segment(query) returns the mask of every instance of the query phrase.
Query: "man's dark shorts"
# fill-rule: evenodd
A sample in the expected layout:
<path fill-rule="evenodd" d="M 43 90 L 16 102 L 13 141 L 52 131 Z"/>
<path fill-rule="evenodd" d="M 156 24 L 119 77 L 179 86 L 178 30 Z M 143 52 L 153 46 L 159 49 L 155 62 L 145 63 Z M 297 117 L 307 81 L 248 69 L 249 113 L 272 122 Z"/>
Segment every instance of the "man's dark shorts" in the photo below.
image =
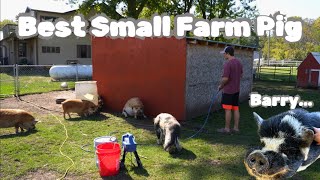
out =
<path fill-rule="evenodd" d="M 228 110 L 239 110 L 239 92 L 233 94 L 229 94 L 223 93 L 222 96 L 222 101 L 221 101 L 223 109 Z"/>

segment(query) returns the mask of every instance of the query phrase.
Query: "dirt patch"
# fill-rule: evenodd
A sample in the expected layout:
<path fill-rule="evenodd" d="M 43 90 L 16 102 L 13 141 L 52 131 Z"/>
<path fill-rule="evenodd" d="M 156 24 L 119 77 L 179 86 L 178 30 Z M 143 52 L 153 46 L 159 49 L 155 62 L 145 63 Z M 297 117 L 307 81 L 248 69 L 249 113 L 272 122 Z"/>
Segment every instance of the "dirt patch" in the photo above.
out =
<path fill-rule="evenodd" d="M 211 166 L 217 166 L 222 164 L 221 160 L 217 159 L 203 159 L 200 161 Z"/>
<path fill-rule="evenodd" d="M 3 109 L 8 108 L 19 109 L 23 109 L 31 112 L 40 114 L 44 112 L 45 109 L 49 110 L 53 113 L 57 114 L 62 113 L 62 111 L 61 104 L 56 104 L 56 99 L 58 98 L 62 98 L 66 99 L 75 98 L 75 91 L 71 90 L 67 91 L 56 91 L 47 93 L 35 94 L 30 95 L 20 96 L 21 101 L 14 97 L 11 98 L 7 98 L 0 100 L 0 107 Z"/>
<path fill-rule="evenodd" d="M 24 175 L 23 179 L 27 179 L 40 180 L 56 180 L 58 177 L 58 173 L 54 172 L 46 171 L 42 170 L 38 170 L 34 172 L 29 172 L 25 177 Z"/>
<path fill-rule="evenodd" d="M 207 163 L 212 166 L 219 165 L 221 164 L 221 161 L 219 160 L 208 160 Z"/>

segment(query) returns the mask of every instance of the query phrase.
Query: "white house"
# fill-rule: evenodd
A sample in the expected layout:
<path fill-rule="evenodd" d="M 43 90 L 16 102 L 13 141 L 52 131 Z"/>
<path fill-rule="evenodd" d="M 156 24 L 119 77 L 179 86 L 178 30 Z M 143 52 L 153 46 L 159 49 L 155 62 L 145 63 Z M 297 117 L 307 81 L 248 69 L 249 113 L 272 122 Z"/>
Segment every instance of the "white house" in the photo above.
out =
<path fill-rule="evenodd" d="M 31 38 L 23 39 L 18 39 L 15 32 L 17 25 L 12 24 L 8 24 L 2 28 L 3 34 L 3 38 L 0 43 L 2 64 L 28 64 L 41 65 L 64 64 L 68 64 L 73 62 L 81 64 L 92 64 L 91 57 L 91 37 L 89 34 L 83 38 L 77 37 L 74 35 L 64 38 L 54 37 L 48 40 L 42 39 L 36 36 Z M 72 16 L 76 14 L 76 8 L 71 8 L 67 9 L 63 8 L 59 8 L 55 9 L 49 6 L 45 7 L 27 7 L 25 13 L 29 13 L 33 16 L 40 22 L 45 20 L 53 21 L 58 18 L 63 18 L 68 21 L 69 21 Z"/>

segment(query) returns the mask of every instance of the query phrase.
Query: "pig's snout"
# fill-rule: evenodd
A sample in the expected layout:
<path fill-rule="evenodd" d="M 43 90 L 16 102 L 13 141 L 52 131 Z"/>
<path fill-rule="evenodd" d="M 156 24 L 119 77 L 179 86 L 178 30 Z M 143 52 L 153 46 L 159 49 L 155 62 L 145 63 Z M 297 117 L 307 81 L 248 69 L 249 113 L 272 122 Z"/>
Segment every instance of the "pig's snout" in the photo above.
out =
<path fill-rule="evenodd" d="M 136 111 L 136 115 L 140 117 L 143 116 L 143 110 L 141 109 L 139 109 Z"/>
<path fill-rule="evenodd" d="M 261 173 L 266 172 L 269 168 L 269 163 L 267 157 L 262 154 L 263 153 L 257 152 L 253 152 L 255 153 L 250 154 L 247 159 L 248 164 L 250 168 L 259 173 Z"/>

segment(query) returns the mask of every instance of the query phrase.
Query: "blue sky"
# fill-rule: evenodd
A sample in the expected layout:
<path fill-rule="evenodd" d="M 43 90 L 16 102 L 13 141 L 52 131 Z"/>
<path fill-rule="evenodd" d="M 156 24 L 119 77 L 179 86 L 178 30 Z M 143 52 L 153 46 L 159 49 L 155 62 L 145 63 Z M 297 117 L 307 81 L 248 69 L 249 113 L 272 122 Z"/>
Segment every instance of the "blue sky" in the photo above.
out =
<path fill-rule="evenodd" d="M 259 11 L 261 15 L 266 15 L 273 14 L 273 12 L 279 11 L 283 14 L 287 15 L 287 17 L 292 16 L 299 16 L 303 18 L 308 18 L 315 19 L 319 17 L 320 17 L 320 0 L 257 0 L 256 4 Z"/>
<path fill-rule="evenodd" d="M 320 16 L 320 0 L 256 0 L 256 4 L 259 11 L 261 15 L 267 15 L 272 14 L 277 11 L 279 11 L 287 16 L 300 16 L 303 18 L 309 18 L 314 19 Z M 0 0 L 0 20 L 7 19 L 15 20 L 15 16 L 20 13 L 25 11 L 27 6 L 38 7 L 43 7 L 47 8 L 49 7 L 53 9 L 71 9 L 70 6 L 66 5 L 67 0 Z"/>

